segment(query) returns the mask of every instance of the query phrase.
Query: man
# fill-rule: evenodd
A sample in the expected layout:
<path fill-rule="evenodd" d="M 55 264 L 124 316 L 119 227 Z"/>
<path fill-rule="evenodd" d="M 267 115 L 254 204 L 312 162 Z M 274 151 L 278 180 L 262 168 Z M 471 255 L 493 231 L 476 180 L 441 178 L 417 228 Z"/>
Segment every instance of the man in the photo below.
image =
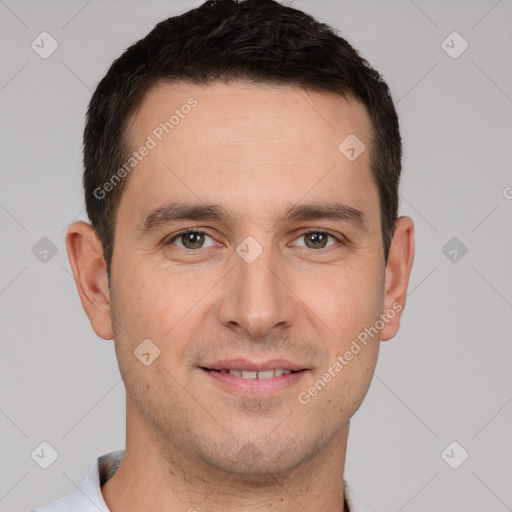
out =
<path fill-rule="evenodd" d="M 85 480 L 68 497 L 36 511 L 239 511 L 361 511 L 343 476 L 350 420 L 366 396 L 377 360 L 380 341 L 392 339 L 398 329 L 414 254 L 413 223 L 408 217 L 397 218 L 401 149 L 398 119 L 386 84 L 343 38 L 302 12 L 269 0 L 218 0 L 163 22 L 116 60 L 95 91 L 88 110 L 84 139 L 84 181 L 87 210 L 92 225 L 77 221 L 67 230 L 67 248 L 81 302 L 98 337 L 114 340 L 120 371 L 126 388 L 127 450 L 105 455 L 95 462 Z"/>

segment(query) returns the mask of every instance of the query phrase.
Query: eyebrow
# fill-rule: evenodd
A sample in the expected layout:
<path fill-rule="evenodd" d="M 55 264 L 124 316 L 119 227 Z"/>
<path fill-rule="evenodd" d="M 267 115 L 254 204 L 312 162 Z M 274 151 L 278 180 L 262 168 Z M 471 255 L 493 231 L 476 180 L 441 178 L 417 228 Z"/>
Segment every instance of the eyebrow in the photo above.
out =
<path fill-rule="evenodd" d="M 234 215 L 230 214 L 223 206 L 216 204 L 187 203 L 172 202 L 157 208 L 148 214 L 145 218 L 136 228 L 142 235 L 155 231 L 173 222 L 186 220 L 191 221 L 215 221 L 227 223 L 234 219 Z M 332 220 L 349 223 L 362 230 L 368 230 L 368 222 L 364 213 L 360 210 L 341 203 L 316 203 L 293 205 L 287 208 L 282 216 L 278 218 L 276 224 L 283 221 Z"/>

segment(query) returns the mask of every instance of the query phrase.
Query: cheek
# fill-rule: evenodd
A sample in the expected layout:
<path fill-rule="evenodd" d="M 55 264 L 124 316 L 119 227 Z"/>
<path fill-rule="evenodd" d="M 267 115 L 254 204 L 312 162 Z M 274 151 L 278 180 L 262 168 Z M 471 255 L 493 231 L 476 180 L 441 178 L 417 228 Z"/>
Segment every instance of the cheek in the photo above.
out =
<path fill-rule="evenodd" d="M 198 315 L 204 316 L 211 306 L 208 293 L 219 279 L 213 276 L 203 275 L 194 276 L 179 270 L 166 268 L 145 268 L 141 265 L 133 265 L 130 270 L 128 266 L 122 282 L 113 283 L 113 295 L 112 306 L 119 321 L 115 330 L 116 351 L 121 359 L 119 364 L 125 364 L 127 369 L 133 364 L 137 369 L 139 362 L 135 358 L 133 352 L 143 340 L 149 339 L 159 350 L 159 366 L 165 361 L 165 366 L 181 374 L 182 369 L 173 365 L 183 360 L 189 339 L 193 339 L 203 323 Z"/>
<path fill-rule="evenodd" d="M 309 276 L 302 281 L 300 286 L 301 290 L 300 294 L 312 309 L 329 327 L 332 335 L 342 343 L 346 342 L 348 337 L 357 335 L 361 330 L 374 324 L 382 309 L 383 301 L 383 280 L 382 269 L 373 261 L 369 261 L 361 259 L 361 260 L 345 261 L 335 267 L 326 267 L 325 272 L 312 278 Z"/>
<path fill-rule="evenodd" d="M 163 397 L 168 396 L 171 389 L 174 397 L 181 393 L 183 376 L 173 362 L 180 360 L 184 348 L 181 342 L 182 332 L 178 330 L 182 324 L 177 322 L 184 316 L 184 309 L 191 309 L 183 306 L 180 295 L 167 286 L 166 282 L 149 272 L 126 273 L 123 282 L 113 283 L 112 310 L 117 320 L 114 330 L 115 349 L 119 367 L 127 392 L 137 404 L 155 404 Z M 150 414 L 152 407 L 148 407 L 145 413 Z M 176 329 L 171 328 L 177 323 Z"/>
<path fill-rule="evenodd" d="M 116 282 L 114 290 L 125 322 L 131 326 L 131 331 L 147 337 L 161 338 L 173 328 L 179 328 L 180 321 L 189 314 L 211 285 L 207 276 L 194 276 L 177 269 L 144 266 L 143 262 L 135 261 L 133 265 L 126 266 L 123 282 Z"/>
<path fill-rule="evenodd" d="M 310 305 L 329 328 L 328 342 L 325 347 L 327 358 L 327 366 L 315 377 L 325 381 L 332 380 L 331 393 L 325 394 L 324 399 L 329 398 L 333 402 L 324 404 L 339 412 L 348 407 L 347 411 L 355 411 L 366 394 L 372 379 L 377 360 L 380 343 L 380 333 L 373 330 L 383 307 L 383 285 L 384 281 L 382 270 L 376 261 L 362 261 L 346 263 L 330 274 L 330 279 L 323 286 L 317 285 Z"/>

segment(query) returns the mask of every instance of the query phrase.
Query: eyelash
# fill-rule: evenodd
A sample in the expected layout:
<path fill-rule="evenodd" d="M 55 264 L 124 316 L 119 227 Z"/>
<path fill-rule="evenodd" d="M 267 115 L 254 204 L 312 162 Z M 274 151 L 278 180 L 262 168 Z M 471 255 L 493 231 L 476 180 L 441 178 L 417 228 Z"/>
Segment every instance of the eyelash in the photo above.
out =
<path fill-rule="evenodd" d="M 296 239 L 300 238 L 308 234 L 323 234 L 327 235 L 341 244 L 347 244 L 347 241 L 327 231 L 316 229 L 308 228 L 297 235 Z M 194 233 L 203 234 L 215 240 L 212 236 L 205 232 L 199 229 L 195 228 L 189 228 L 179 232 L 164 242 L 164 245 L 172 245 L 174 241 L 187 234 Z M 317 249 L 313 249 L 306 247 L 301 247 L 308 249 L 318 252 L 323 249 L 328 249 L 332 247 L 332 246 L 324 248 Z M 187 251 L 192 252 L 200 250 L 206 248 L 193 249 L 183 248 Z"/>

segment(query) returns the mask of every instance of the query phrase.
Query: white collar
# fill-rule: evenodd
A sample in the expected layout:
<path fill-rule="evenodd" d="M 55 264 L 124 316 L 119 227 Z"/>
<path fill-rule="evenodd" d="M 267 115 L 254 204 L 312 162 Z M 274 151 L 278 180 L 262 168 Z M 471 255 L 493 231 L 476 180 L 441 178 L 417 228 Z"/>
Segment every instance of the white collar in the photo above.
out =
<path fill-rule="evenodd" d="M 91 466 L 87 475 L 79 484 L 72 489 L 66 497 L 41 507 L 39 507 L 30 512 L 67 512 L 71 510 L 75 512 L 110 512 L 104 500 L 101 490 L 101 485 L 109 479 L 115 472 L 119 466 L 124 455 L 124 450 L 121 450 L 108 453 L 99 457 Z M 368 512 L 357 501 L 347 482 L 344 479 L 344 495 L 349 512 Z"/>

